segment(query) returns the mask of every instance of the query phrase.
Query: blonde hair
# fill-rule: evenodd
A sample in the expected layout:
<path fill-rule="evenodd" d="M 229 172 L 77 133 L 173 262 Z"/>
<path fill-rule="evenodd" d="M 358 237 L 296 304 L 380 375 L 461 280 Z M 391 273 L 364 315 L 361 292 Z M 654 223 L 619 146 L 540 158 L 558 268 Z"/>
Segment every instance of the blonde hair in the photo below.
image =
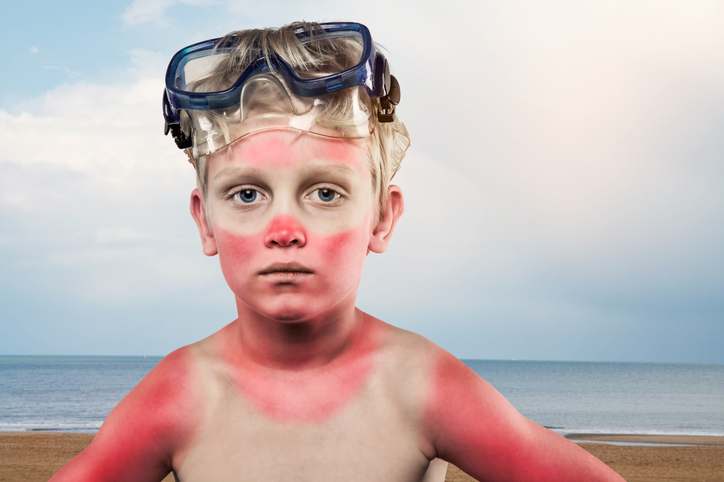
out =
<path fill-rule="evenodd" d="M 301 42 L 295 33 L 301 28 L 313 39 L 325 31 L 318 23 L 304 22 L 295 22 L 280 28 L 252 29 L 231 32 L 219 41 L 216 48 L 232 44 L 231 54 L 219 63 L 212 73 L 188 86 L 189 91 L 211 92 L 228 88 L 254 60 L 262 56 L 268 60 L 273 53 L 292 67 L 303 78 L 317 77 L 351 68 L 358 63 L 362 49 L 362 41 L 347 37 L 329 37 L 313 42 Z M 380 123 L 377 116 L 381 107 L 378 99 L 369 98 L 363 88 L 358 87 L 364 108 L 370 114 L 369 163 L 372 179 L 372 188 L 378 199 L 380 214 L 384 211 L 387 195 L 387 186 L 399 168 L 409 143 L 409 137 L 403 124 L 396 117 L 393 123 Z M 352 97 L 344 90 L 329 95 L 329 101 L 325 106 L 325 116 L 331 118 L 343 117 L 352 107 Z M 207 156 L 194 157 L 191 147 L 185 151 L 196 170 L 198 188 L 206 200 L 208 188 Z M 195 111 L 182 111 L 181 129 L 189 135 L 196 126 Z M 214 123 L 220 131 L 227 131 L 224 113 L 204 111 L 204 117 Z M 282 77 L 278 78 L 285 85 Z"/>

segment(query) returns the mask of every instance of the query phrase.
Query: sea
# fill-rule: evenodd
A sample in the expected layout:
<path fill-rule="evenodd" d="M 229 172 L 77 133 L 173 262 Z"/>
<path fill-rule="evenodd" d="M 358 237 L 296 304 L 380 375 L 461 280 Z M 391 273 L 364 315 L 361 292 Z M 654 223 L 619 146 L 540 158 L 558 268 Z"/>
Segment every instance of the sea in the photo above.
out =
<path fill-rule="evenodd" d="M 724 435 L 724 372 L 721 365 L 489 360 L 462 360 L 465 364 L 492 384 L 526 417 L 563 435 L 572 433 L 593 434 L 609 433 L 687 435 Z M 58 356 L 0 356 L 0 431 L 23 431 L 96 432 L 113 407 L 160 361 L 162 357 Z"/>

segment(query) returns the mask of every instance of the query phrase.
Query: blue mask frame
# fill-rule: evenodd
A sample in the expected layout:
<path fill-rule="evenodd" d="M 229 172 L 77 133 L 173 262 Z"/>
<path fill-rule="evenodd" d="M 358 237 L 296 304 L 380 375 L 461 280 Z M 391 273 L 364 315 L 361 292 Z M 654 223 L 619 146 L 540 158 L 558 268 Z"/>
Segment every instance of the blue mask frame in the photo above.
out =
<path fill-rule="evenodd" d="M 391 75 L 388 63 L 383 54 L 377 51 L 367 26 L 357 23 L 323 23 L 319 25 L 325 32 L 324 36 L 335 37 L 355 34 L 362 40 L 363 50 L 359 63 L 344 71 L 323 77 L 304 79 L 300 77 L 291 66 L 273 54 L 267 59 L 261 56 L 249 65 L 230 88 L 216 92 L 196 92 L 184 90 L 185 79 L 178 74 L 189 61 L 211 55 L 221 49 L 231 48 L 235 41 L 232 37 L 225 45 L 217 45 L 221 39 L 213 39 L 194 44 L 181 50 L 174 55 L 166 72 L 163 102 L 163 113 L 165 121 L 165 135 L 171 131 L 178 147 L 182 149 L 191 147 L 191 139 L 180 130 L 181 110 L 208 110 L 227 109 L 238 104 L 243 86 L 250 77 L 272 70 L 282 75 L 292 93 L 301 97 L 317 97 L 350 88 L 363 86 L 370 98 L 379 98 L 381 107 L 378 117 L 380 122 L 393 122 L 395 106 L 400 102 L 400 89 L 397 80 Z M 303 41 L 309 37 L 309 32 L 301 28 L 296 31 L 297 37 Z"/>

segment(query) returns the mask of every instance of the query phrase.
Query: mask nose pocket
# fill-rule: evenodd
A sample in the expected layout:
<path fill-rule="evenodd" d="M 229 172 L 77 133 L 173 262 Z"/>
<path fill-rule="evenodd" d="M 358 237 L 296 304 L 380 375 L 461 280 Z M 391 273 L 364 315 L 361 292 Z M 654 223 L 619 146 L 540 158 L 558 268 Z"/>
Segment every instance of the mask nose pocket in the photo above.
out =
<path fill-rule="evenodd" d="M 263 74 L 252 77 L 243 87 L 240 98 L 240 120 L 244 125 L 244 132 L 250 132 L 271 127 L 294 127 L 299 129 L 308 130 L 308 126 L 290 124 L 298 124 L 314 108 L 313 99 L 306 99 L 291 95 L 279 79 L 272 75 Z"/>
<path fill-rule="evenodd" d="M 283 80 L 273 73 L 262 73 L 249 78 L 242 88 L 238 105 L 225 109 L 194 111 L 193 117 L 194 149 L 193 154 L 194 158 L 216 151 L 249 134 L 272 129 L 293 129 L 332 138 L 358 139 L 367 137 L 372 133 L 373 125 L 370 121 L 371 109 L 363 88 L 357 87 L 330 94 L 324 97 L 302 97 L 291 93 Z"/>

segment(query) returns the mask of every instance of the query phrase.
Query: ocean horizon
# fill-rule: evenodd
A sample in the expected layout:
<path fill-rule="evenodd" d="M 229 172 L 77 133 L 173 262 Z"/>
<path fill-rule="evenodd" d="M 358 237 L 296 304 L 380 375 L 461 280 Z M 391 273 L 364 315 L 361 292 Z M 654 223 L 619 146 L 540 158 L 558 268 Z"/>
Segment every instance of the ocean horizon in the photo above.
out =
<path fill-rule="evenodd" d="M 563 435 L 575 433 L 590 434 L 689 435 L 724 436 L 724 379 L 721 365 L 619 362 L 592 362 L 462 359 L 464 363 L 494 386 L 526 417 Z M 164 357 L 156 356 L 53 356 L 0 355 L 0 431 L 12 432 L 43 431 L 95 433 L 115 405 Z"/>

